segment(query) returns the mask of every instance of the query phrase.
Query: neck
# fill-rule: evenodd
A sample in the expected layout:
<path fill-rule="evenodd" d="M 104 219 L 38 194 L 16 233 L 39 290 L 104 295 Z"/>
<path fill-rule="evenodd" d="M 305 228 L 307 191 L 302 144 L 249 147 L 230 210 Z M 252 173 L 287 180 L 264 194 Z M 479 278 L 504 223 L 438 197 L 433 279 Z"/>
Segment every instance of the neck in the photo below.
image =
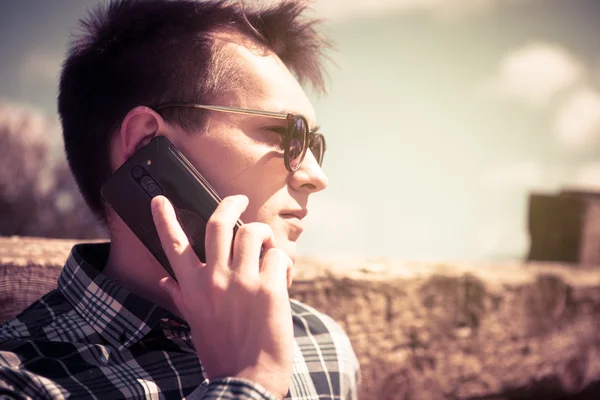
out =
<path fill-rule="evenodd" d="M 169 276 L 161 265 L 122 221 L 115 222 L 110 224 L 111 240 L 110 254 L 104 269 L 104 274 L 127 290 L 140 296 L 178 315 L 177 310 L 167 293 L 159 285 L 160 280 Z"/>

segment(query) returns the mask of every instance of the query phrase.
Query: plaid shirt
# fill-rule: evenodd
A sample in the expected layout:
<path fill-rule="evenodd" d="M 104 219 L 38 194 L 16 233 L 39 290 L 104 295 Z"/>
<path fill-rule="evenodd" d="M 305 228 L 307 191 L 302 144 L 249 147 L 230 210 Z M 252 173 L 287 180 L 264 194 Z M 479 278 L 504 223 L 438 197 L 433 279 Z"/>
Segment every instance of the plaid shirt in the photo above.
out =
<path fill-rule="evenodd" d="M 108 256 L 109 244 L 81 244 L 74 247 L 58 280 L 58 288 L 48 293 L 14 319 L 0 326 L 0 398 L 62 399 L 67 398 L 118 399 L 124 398 L 163 399 L 275 399 L 272 395 L 259 385 L 242 379 L 230 378 L 207 380 L 192 344 L 188 325 L 176 316 L 116 284 L 100 272 Z M 340 400 L 357 398 L 358 363 L 347 336 L 332 319 L 299 302 L 291 300 L 295 336 L 293 372 L 288 399 Z"/>

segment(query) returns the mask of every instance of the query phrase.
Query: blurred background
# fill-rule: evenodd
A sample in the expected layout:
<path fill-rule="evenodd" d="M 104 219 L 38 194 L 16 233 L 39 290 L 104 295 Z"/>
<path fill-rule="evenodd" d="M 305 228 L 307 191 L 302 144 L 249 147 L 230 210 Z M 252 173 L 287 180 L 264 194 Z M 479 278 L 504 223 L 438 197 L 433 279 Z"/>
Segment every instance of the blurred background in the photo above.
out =
<path fill-rule="evenodd" d="M 328 149 L 324 164 L 331 186 L 311 200 L 307 231 L 300 240 L 300 254 L 322 257 L 388 258 L 398 260 L 500 260 L 524 258 L 529 245 L 526 222 L 528 194 L 533 191 L 554 192 L 563 188 L 594 190 L 600 187 L 600 52 L 599 40 L 600 1 L 590 0 L 316 0 L 313 12 L 327 19 L 325 29 L 338 48 L 331 55 L 329 96 L 311 94 L 323 132 L 327 133 Z M 104 236 L 87 211 L 65 166 L 56 108 L 57 81 L 66 46 L 79 18 L 102 1 L 92 0 L 0 0 L 0 200 L 0 235 L 24 235 L 81 238 Z"/>

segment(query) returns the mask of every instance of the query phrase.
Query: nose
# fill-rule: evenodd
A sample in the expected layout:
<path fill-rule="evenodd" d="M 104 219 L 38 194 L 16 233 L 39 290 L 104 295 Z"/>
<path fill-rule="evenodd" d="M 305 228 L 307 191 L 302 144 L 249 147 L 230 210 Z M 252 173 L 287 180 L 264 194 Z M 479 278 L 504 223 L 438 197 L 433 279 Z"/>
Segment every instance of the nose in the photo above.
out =
<path fill-rule="evenodd" d="M 328 179 L 325 173 L 310 150 L 308 149 L 305 157 L 299 169 L 291 174 L 292 185 L 298 190 L 308 191 L 310 193 L 318 192 L 325 189 L 328 185 Z"/>

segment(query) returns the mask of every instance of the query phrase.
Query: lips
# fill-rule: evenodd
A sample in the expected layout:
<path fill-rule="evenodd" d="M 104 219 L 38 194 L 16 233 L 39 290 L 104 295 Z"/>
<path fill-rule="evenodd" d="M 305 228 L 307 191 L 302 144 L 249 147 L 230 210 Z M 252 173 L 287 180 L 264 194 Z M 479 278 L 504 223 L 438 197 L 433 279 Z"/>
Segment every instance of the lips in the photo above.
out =
<path fill-rule="evenodd" d="M 293 229 L 290 232 L 290 240 L 297 240 L 299 236 L 300 236 L 304 229 L 302 220 L 306 217 L 307 213 L 307 209 L 299 209 L 295 210 L 286 210 L 279 215 L 287 222 L 288 222 Z"/>
<path fill-rule="evenodd" d="M 295 210 L 285 210 L 279 214 L 285 218 L 295 218 L 301 221 L 306 217 L 308 213 L 308 209 L 299 209 Z"/>

